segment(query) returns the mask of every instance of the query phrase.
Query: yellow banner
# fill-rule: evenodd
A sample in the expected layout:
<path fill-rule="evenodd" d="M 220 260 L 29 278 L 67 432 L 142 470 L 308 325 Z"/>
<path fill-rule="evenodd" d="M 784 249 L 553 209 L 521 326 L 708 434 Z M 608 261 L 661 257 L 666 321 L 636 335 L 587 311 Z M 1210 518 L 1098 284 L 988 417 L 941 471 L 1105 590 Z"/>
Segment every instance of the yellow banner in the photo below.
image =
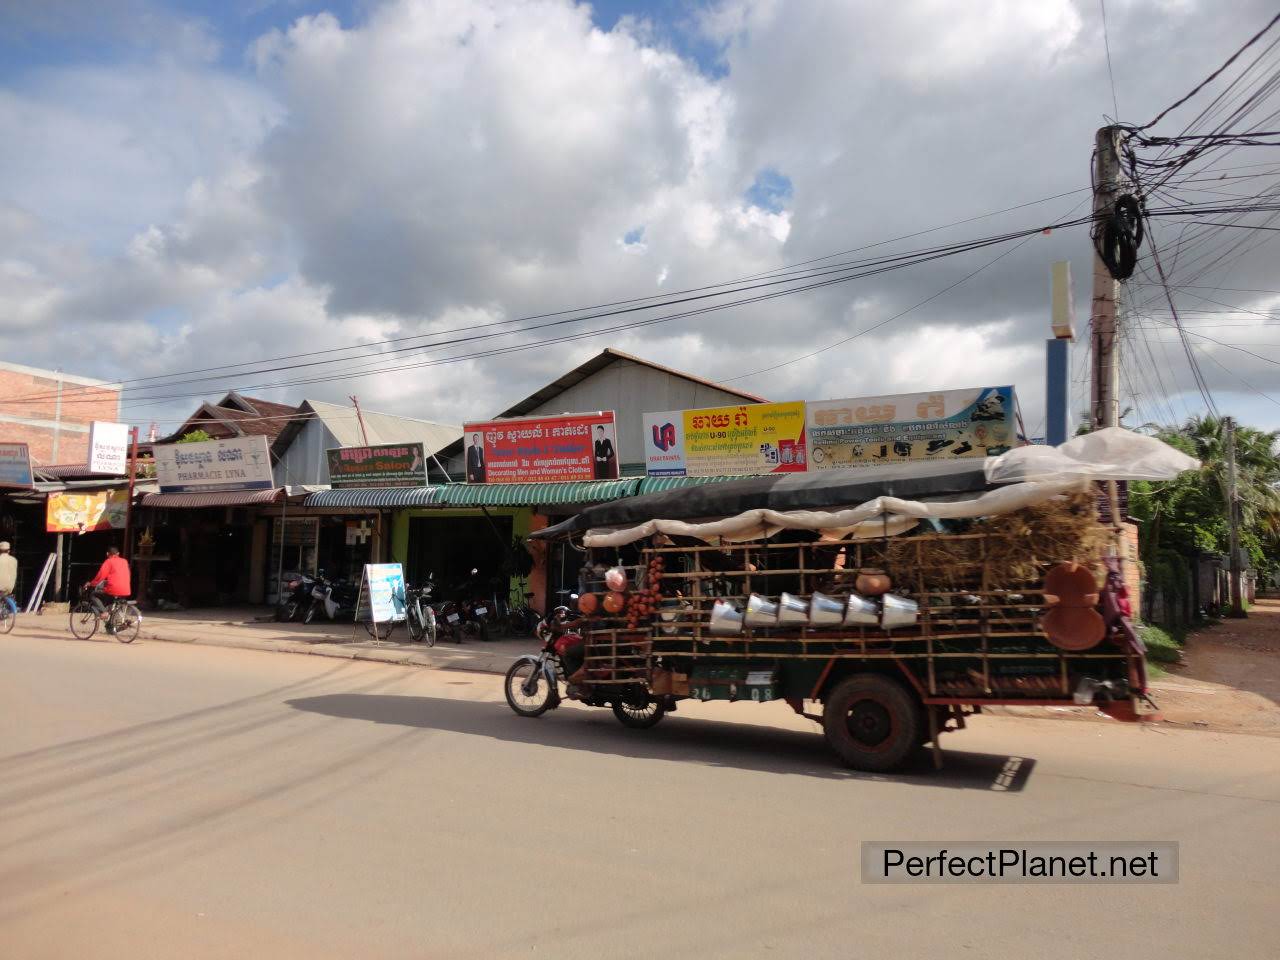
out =
<path fill-rule="evenodd" d="M 125 489 L 85 493 L 66 493 L 50 494 L 47 500 L 46 521 L 47 532 L 64 532 L 81 533 L 103 530 L 124 528 L 129 496 Z"/>
<path fill-rule="evenodd" d="M 806 469 L 805 406 L 803 402 L 758 404 L 645 414 L 648 474 L 656 476 L 746 476 L 782 472 L 802 472 Z"/>

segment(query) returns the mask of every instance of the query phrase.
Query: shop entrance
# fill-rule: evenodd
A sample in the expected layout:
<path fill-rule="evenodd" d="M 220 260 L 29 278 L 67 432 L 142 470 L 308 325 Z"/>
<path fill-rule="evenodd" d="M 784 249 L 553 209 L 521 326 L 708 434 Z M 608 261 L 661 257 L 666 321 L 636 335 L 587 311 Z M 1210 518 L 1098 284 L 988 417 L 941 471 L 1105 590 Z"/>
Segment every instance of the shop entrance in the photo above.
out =
<path fill-rule="evenodd" d="M 512 536 L 512 520 L 510 516 L 475 517 L 411 518 L 409 528 L 406 576 L 410 583 L 419 584 L 428 576 L 435 576 L 438 597 L 449 598 L 458 594 L 472 579 L 470 571 L 476 568 L 477 594 L 487 596 L 496 581 L 503 600 L 507 594 L 505 566 L 506 556 Z"/>

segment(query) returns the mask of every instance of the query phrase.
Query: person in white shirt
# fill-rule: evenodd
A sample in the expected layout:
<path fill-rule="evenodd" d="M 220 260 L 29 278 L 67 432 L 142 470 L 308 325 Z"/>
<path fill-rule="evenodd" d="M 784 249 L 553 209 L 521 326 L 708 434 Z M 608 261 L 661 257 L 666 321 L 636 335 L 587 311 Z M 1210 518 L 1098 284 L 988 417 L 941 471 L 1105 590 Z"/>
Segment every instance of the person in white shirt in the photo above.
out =
<path fill-rule="evenodd" d="M 12 594 L 15 588 L 18 571 L 18 565 L 16 560 L 10 552 L 11 548 L 9 542 L 0 542 L 0 594 L 7 595 Z"/>

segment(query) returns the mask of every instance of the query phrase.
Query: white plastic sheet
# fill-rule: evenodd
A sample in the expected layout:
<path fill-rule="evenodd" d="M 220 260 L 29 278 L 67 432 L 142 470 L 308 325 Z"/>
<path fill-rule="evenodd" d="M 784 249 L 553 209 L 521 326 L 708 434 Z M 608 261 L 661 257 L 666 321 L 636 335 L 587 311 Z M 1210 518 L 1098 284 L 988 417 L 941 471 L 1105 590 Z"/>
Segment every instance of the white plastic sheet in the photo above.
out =
<path fill-rule="evenodd" d="M 1169 480 L 1187 470 L 1198 469 L 1200 462 L 1155 438 L 1113 426 L 1081 435 L 1057 447 L 1033 446 L 1018 447 L 985 463 L 987 480 L 992 483 L 1014 483 L 1081 478 L 1095 480 Z"/>
<path fill-rule="evenodd" d="M 829 540 L 891 536 L 912 528 L 922 519 L 965 519 L 1002 514 L 1044 502 L 1054 497 L 1088 488 L 1087 480 L 1070 478 L 1056 480 L 1013 484 L 970 497 L 917 501 L 888 497 L 878 497 L 859 505 L 839 509 L 783 511 L 761 509 L 746 511 L 733 517 L 697 522 L 656 519 L 630 527 L 591 529 L 584 536 L 584 545 L 591 547 L 617 547 L 658 534 L 735 542 L 767 538 L 784 529 L 816 531 Z"/>

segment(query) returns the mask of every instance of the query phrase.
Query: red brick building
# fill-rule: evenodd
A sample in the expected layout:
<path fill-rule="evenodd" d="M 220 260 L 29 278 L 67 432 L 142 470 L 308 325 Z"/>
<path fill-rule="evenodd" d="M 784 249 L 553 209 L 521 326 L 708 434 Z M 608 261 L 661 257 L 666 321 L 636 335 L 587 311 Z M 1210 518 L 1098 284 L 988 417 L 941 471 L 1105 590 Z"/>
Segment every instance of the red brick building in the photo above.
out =
<path fill-rule="evenodd" d="M 87 462 L 90 423 L 95 420 L 118 421 L 120 416 L 120 384 L 0 361 L 0 442 L 20 442 L 28 444 L 34 467 Z"/>

